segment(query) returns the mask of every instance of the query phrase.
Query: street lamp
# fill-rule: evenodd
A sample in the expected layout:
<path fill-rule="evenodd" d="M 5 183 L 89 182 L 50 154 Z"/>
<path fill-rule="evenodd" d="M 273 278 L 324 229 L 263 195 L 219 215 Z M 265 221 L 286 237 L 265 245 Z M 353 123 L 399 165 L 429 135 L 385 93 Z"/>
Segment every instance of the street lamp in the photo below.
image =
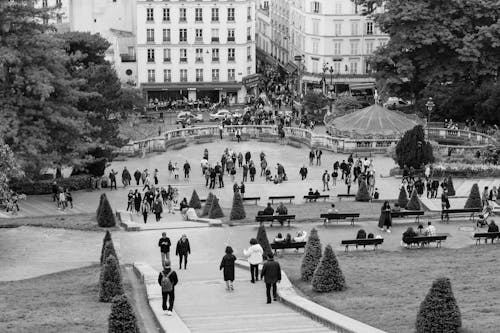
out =
<path fill-rule="evenodd" d="M 429 128 L 430 116 L 432 111 L 435 106 L 435 102 L 434 104 L 432 97 L 429 97 L 427 103 L 425 105 L 427 109 L 428 113 L 427 118 L 427 125 Z"/>

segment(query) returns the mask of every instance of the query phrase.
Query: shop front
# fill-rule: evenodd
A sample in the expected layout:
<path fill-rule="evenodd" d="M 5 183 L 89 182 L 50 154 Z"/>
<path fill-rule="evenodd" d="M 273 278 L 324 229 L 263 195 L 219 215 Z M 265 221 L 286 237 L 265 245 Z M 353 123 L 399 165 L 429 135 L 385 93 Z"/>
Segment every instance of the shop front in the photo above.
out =
<path fill-rule="evenodd" d="M 246 90 L 241 83 L 233 82 L 222 83 L 218 82 L 205 82 L 201 83 L 144 83 L 140 85 L 148 101 L 152 100 L 156 100 L 161 102 L 182 100 L 185 101 L 195 101 L 208 100 L 212 103 L 217 103 L 226 101 L 233 104 L 238 103 L 240 99 L 244 99 L 244 95 L 246 94 Z"/>

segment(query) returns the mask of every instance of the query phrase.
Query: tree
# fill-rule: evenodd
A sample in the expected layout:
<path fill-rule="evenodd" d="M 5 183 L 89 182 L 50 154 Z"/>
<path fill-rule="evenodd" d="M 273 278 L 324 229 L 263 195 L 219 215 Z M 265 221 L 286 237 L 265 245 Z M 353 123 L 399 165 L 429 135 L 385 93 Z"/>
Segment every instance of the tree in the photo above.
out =
<path fill-rule="evenodd" d="M 200 209 L 202 208 L 200 200 L 198 195 L 196 191 L 197 190 L 193 190 L 193 192 L 191 198 L 189 202 L 189 207 L 196 209 Z"/>
<path fill-rule="evenodd" d="M 479 188 L 477 183 L 474 183 L 472 187 L 468 198 L 466 202 L 464 207 L 465 209 L 476 208 L 482 208 L 482 202 L 480 193 Z"/>
<path fill-rule="evenodd" d="M 434 162 L 434 159 L 432 147 L 430 143 L 425 141 L 425 134 L 422 126 L 418 125 L 412 129 L 407 131 L 399 141 L 396 146 L 396 156 L 395 160 L 399 165 L 402 168 L 406 166 L 418 169 L 427 164 Z"/>
<path fill-rule="evenodd" d="M 314 291 L 319 292 L 323 292 L 340 291 L 344 289 L 345 285 L 345 279 L 343 274 L 339 266 L 338 262 L 331 245 L 327 245 L 324 252 L 319 264 L 314 272 L 312 280 L 312 286 Z"/>
<path fill-rule="evenodd" d="M 405 208 L 407 206 L 408 202 L 407 192 L 404 186 L 401 186 L 399 195 L 398 199 L 398 203 L 401 208 Z"/>
<path fill-rule="evenodd" d="M 104 253 L 106 242 L 111 241 L 112 243 L 112 239 L 111 234 L 109 230 L 107 230 L 103 239 L 103 242 L 101 252 L 100 260 L 101 266 L 104 262 Z M 116 254 L 115 255 L 114 253 L 115 257 L 117 257 Z"/>
<path fill-rule="evenodd" d="M 447 192 L 448 196 L 455 196 L 456 193 L 455 190 L 452 178 L 451 176 L 448 177 L 447 186 Z"/>
<path fill-rule="evenodd" d="M 8 145 L 4 143 L 0 136 L 0 203 L 10 199 L 11 195 L 9 184 L 12 178 L 18 178 L 23 176 L 23 173 L 12 151 Z"/>
<path fill-rule="evenodd" d="M 419 200 L 418 195 L 416 190 L 413 190 L 411 197 L 406 207 L 407 210 L 412 210 L 417 211 L 421 209 L 421 206 Z"/>
<path fill-rule="evenodd" d="M 211 207 L 214 196 L 211 192 L 208 195 L 208 196 L 202 211 L 201 216 L 207 216 L 209 212 L 210 208 Z"/>
<path fill-rule="evenodd" d="M 106 241 L 104 245 L 103 244 L 103 248 L 101 260 L 101 265 L 105 263 L 107 258 L 111 255 L 115 257 L 116 259 L 118 264 L 119 264 L 118 257 L 112 241 L 111 239 L 110 241 Z"/>
<path fill-rule="evenodd" d="M 313 276 L 314 272 L 318 265 L 320 261 L 322 253 L 322 248 L 320 240 L 318 234 L 317 229 L 313 228 L 310 234 L 304 251 L 304 255 L 302 259 L 301 270 L 301 279 L 307 282 L 311 280 Z"/>
<path fill-rule="evenodd" d="M 268 254 L 272 254 L 272 250 L 268 240 L 266 232 L 265 227 L 264 225 L 260 225 L 258 229 L 257 236 L 256 238 L 258 243 L 260 244 L 264 251 L 263 254 L 264 259 L 266 259 L 268 255 Z"/>
<path fill-rule="evenodd" d="M 108 333 L 139 333 L 139 328 L 135 314 L 134 310 L 128 299 L 126 295 L 122 294 L 114 297 L 112 301 L 111 311 L 110 315 L 108 319 Z"/>
<path fill-rule="evenodd" d="M 240 220 L 245 219 L 246 215 L 241 195 L 239 192 L 235 192 L 233 197 L 233 201 L 232 208 L 230 214 L 230 220 Z"/>
<path fill-rule="evenodd" d="M 101 227 L 114 227 L 116 224 L 115 216 L 108 200 L 104 192 L 101 196 L 101 200 L 99 208 L 98 206 L 97 219 L 98 225 Z"/>
<path fill-rule="evenodd" d="M 361 109 L 362 107 L 361 103 L 354 97 L 349 95 L 339 95 L 335 101 L 334 105 L 336 110 L 339 111 L 339 116 L 340 116 L 349 112 L 357 109 Z"/>
<path fill-rule="evenodd" d="M 211 219 L 215 219 L 224 217 L 224 214 L 218 202 L 218 200 L 216 196 L 214 196 L 211 204 L 210 209 L 208 213 L 208 217 Z"/>
<path fill-rule="evenodd" d="M 122 280 L 119 266 L 117 260 L 114 256 L 110 255 L 106 260 L 104 266 L 102 266 L 100 278 L 99 301 L 102 302 L 110 302 L 115 296 L 124 294 L 122 283 Z"/>
<path fill-rule="evenodd" d="M 368 191 L 368 187 L 367 186 L 366 181 L 362 180 L 359 183 L 358 190 L 356 194 L 355 200 L 358 201 L 362 202 L 366 202 L 370 201 L 371 197 L 371 196 Z"/>
<path fill-rule="evenodd" d="M 461 320 L 461 314 L 452 290 L 451 283 L 448 278 L 439 278 L 434 281 L 430 290 L 421 304 L 416 321 L 416 333 L 451 333 L 458 332 L 462 325 Z"/>
<path fill-rule="evenodd" d="M 321 93 L 309 92 L 305 94 L 303 101 L 303 105 L 306 110 L 310 112 L 311 111 L 319 110 L 323 108 L 327 105 L 327 101 Z"/>

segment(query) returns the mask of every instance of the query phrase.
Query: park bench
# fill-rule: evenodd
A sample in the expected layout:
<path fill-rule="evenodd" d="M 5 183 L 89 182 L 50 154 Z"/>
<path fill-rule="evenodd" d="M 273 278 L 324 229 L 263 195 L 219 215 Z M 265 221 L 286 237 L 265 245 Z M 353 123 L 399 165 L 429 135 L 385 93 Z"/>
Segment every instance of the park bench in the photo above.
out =
<path fill-rule="evenodd" d="M 206 135 L 202 135 L 196 136 L 194 138 L 196 144 L 211 143 L 213 140 L 213 136 L 210 134 Z"/>
<path fill-rule="evenodd" d="M 379 245 L 383 243 L 383 239 L 381 238 L 366 238 L 364 239 L 343 240 L 341 242 L 342 245 L 345 245 L 345 252 L 348 252 L 348 247 L 352 245 L 354 245 L 357 250 L 358 246 L 363 246 L 363 248 L 368 245 L 373 245 L 375 251 Z"/>
<path fill-rule="evenodd" d="M 482 210 L 479 208 L 468 208 L 464 209 L 444 209 L 442 210 L 441 219 L 444 223 L 444 218 L 445 214 L 447 216 L 446 220 L 448 223 L 449 219 L 449 215 L 452 214 L 465 214 L 469 213 L 471 214 L 469 218 L 470 220 L 471 218 L 474 223 L 475 213 L 480 213 Z"/>
<path fill-rule="evenodd" d="M 270 227 L 272 227 L 274 220 L 278 221 L 282 226 L 286 220 L 288 224 L 288 227 L 290 227 L 290 222 L 291 220 L 295 220 L 295 215 L 258 215 L 255 220 L 261 224 L 268 221 L 271 222 Z"/>
<path fill-rule="evenodd" d="M 240 136 L 240 141 L 249 141 L 251 137 L 249 133 L 242 133 Z M 237 137 L 234 135 L 232 136 L 231 137 L 231 141 L 237 141 Z"/>
<path fill-rule="evenodd" d="M 339 199 L 340 202 L 342 198 L 355 198 L 355 194 L 337 194 L 337 196 Z"/>
<path fill-rule="evenodd" d="M 304 198 L 306 201 L 307 202 L 312 202 L 313 200 L 316 201 L 316 200 L 321 198 L 325 200 L 324 201 L 330 197 L 329 195 L 305 195 Z"/>
<path fill-rule="evenodd" d="M 201 204 L 202 203 L 204 203 L 208 200 L 206 199 L 200 199 Z"/>
<path fill-rule="evenodd" d="M 395 211 L 391 212 L 391 217 L 393 218 L 397 218 L 409 216 L 415 216 L 415 222 L 418 223 L 420 222 L 419 217 L 424 215 L 424 211 L 404 211 L 394 212 Z"/>
<path fill-rule="evenodd" d="M 353 227 L 355 218 L 359 218 L 360 214 L 358 213 L 327 213 L 325 214 L 320 214 L 320 218 L 326 219 L 324 221 L 324 225 L 326 226 L 328 221 L 329 223 L 331 219 L 332 220 L 336 220 L 338 224 L 339 220 L 342 220 L 351 219 L 350 222 Z"/>
<path fill-rule="evenodd" d="M 436 247 L 441 247 L 441 242 L 446 240 L 447 239 L 447 235 L 438 235 L 434 236 L 418 236 L 411 238 L 406 239 L 405 242 L 407 244 L 411 247 L 415 244 L 419 246 L 421 246 L 435 242 L 436 242 Z"/>
<path fill-rule="evenodd" d="M 241 199 L 245 202 L 246 201 L 255 201 L 255 205 L 257 205 L 257 202 L 260 201 L 261 198 L 259 197 L 244 197 Z"/>
<path fill-rule="evenodd" d="M 290 203 L 292 203 L 292 200 L 295 199 L 295 196 L 271 196 L 267 199 L 270 200 L 272 204 L 274 204 L 274 200 L 289 200 Z"/>
<path fill-rule="evenodd" d="M 273 249 L 276 255 L 277 251 L 278 250 L 291 249 L 295 249 L 297 252 L 299 248 L 305 248 L 305 246 L 307 242 L 274 242 L 270 244 L 272 249 Z"/>
<path fill-rule="evenodd" d="M 480 244 L 481 243 L 481 239 L 484 239 L 486 244 L 489 238 L 490 240 L 491 238 L 492 242 L 493 243 L 496 238 L 500 239 L 500 232 L 486 232 L 484 233 L 475 233 L 474 236 L 473 236 L 476 241 L 476 245 Z"/>

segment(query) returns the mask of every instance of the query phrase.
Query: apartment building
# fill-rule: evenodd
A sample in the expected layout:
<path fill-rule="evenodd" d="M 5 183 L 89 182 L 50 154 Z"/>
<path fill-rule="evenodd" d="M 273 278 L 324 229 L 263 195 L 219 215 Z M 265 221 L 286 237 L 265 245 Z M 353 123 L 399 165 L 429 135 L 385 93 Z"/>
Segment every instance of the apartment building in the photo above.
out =
<path fill-rule="evenodd" d="M 138 70 L 138 84 L 150 100 L 209 99 L 215 103 L 225 98 L 232 103 L 243 103 L 248 90 L 243 83 L 244 78 L 255 74 L 255 0 L 172 0 L 170 1 L 137 1 L 136 7 L 137 21 L 137 41 L 136 50 Z"/>
<path fill-rule="evenodd" d="M 55 12 L 55 17 L 48 17 L 43 19 L 43 24 L 49 24 L 54 25 L 59 32 L 64 32 L 69 31 L 70 15 L 69 13 L 70 9 L 70 0 L 36 0 L 34 4 L 39 7 L 46 8 L 54 8 Z"/>

